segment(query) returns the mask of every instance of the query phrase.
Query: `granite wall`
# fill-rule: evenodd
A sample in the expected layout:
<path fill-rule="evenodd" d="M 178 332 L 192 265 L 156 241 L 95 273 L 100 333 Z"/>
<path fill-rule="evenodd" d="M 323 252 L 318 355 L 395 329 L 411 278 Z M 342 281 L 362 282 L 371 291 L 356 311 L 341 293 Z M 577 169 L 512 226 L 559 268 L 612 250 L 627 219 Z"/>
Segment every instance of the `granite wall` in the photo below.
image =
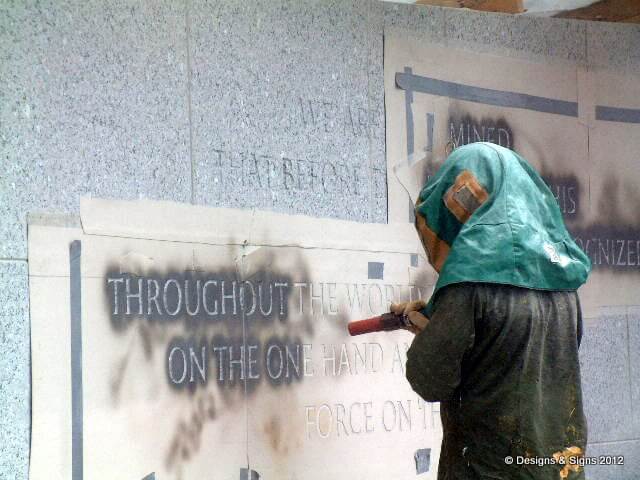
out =
<path fill-rule="evenodd" d="M 640 27 L 473 13 L 456 10 L 388 4 L 369 0 L 299 1 L 262 0 L 257 2 L 189 0 L 183 2 L 83 1 L 39 1 L 3 2 L 0 6 L 0 201 L 0 408 L 0 478 L 25 480 L 28 474 L 30 413 L 29 320 L 26 233 L 27 214 L 43 211 L 77 213 L 80 195 L 127 199 L 152 198 L 219 206 L 266 209 L 367 222 L 387 222 L 383 68 L 383 43 L 385 28 L 473 51 L 552 61 L 574 62 L 587 67 L 640 73 Z M 626 454 L 625 467 L 591 469 L 591 478 L 634 478 L 640 459 L 640 418 L 633 404 L 639 395 L 638 358 L 640 312 L 637 308 L 610 306 L 588 322 L 582 351 L 584 383 L 593 452 Z"/>

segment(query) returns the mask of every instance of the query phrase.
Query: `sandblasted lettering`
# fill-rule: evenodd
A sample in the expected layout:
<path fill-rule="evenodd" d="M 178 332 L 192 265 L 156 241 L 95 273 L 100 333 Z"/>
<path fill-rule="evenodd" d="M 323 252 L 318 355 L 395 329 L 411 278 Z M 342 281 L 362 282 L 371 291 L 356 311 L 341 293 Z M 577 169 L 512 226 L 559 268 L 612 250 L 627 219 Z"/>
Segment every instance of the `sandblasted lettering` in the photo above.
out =
<path fill-rule="evenodd" d="M 126 311 L 129 316 L 132 312 L 131 303 L 134 300 L 137 304 L 138 315 L 142 315 L 142 304 L 141 300 L 142 296 L 142 280 L 138 278 L 135 284 L 137 284 L 135 293 L 132 293 L 131 283 L 132 284 L 132 283 L 130 278 L 125 279 Z"/>
<path fill-rule="evenodd" d="M 366 105 L 346 104 L 331 101 L 311 99 L 300 97 L 298 99 L 298 107 L 300 119 L 302 124 L 307 127 L 312 127 L 327 133 L 335 132 L 347 135 L 360 136 L 366 136 L 373 121 L 368 120 L 369 115 Z"/>
<path fill-rule="evenodd" d="M 108 288 L 112 289 L 112 295 L 113 301 L 111 302 L 112 308 L 112 315 L 117 315 L 120 313 L 119 310 L 120 301 L 119 290 L 120 284 L 123 284 L 125 279 L 123 278 L 107 278 L 107 284 Z"/>
<path fill-rule="evenodd" d="M 326 193 L 338 193 L 357 197 L 365 194 L 361 184 L 369 182 L 370 175 L 377 186 L 384 186 L 384 172 L 377 168 L 364 168 L 360 165 L 350 165 L 331 158 L 324 158 L 320 161 L 291 158 L 283 154 L 277 157 L 252 152 L 211 149 L 214 179 L 215 183 L 224 183 L 245 188 L 258 188 L 274 191 L 290 191 Z"/>
<path fill-rule="evenodd" d="M 201 322 L 236 319 L 243 315 L 249 318 L 272 319 L 277 318 L 286 319 L 309 314 L 315 317 L 325 317 L 340 316 L 344 310 L 377 313 L 386 310 L 390 303 L 403 299 L 425 298 L 426 292 L 425 286 L 392 284 L 375 282 L 359 283 L 317 282 L 282 280 L 272 276 L 269 280 L 260 279 L 243 281 L 231 278 L 229 273 L 209 276 L 201 272 L 187 272 L 168 276 L 136 276 L 126 273 L 113 272 L 108 274 L 105 283 L 105 290 L 109 304 L 109 312 L 113 323 L 140 318 L 155 322 L 178 322 L 182 321 Z"/>
<path fill-rule="evenodd" d="M 306 439 L 317 438 L 324 440 L 334 438 L 363 435 L 375 433 L 389 434 L 395 432 L 404 432 L 434 430 L 441 429 L 438 404 L 426 402 L 419 397 L 411 398 L 361 401 L 325 403 L 314 405 L 305 405 L 303 410 Z"/>
<path fill-rule="evenodd" d="M 171 316 L 177 316 L 181 309 L 182 303 L 182 288 L 179 282 L 175 279 L 170 278 L 164 283 L 163 294 L 163 308 L 166 313 Z M 173 309 L 171 305 L 171 299 L 173 299 Z"/>
<path fill-rule="evenodd" d="M 514 142 L 514 134 L 510 127 L 502 120 L 497 121 L 482 119 L 481 121 L 477 121 L 467 116 L 459 119 L 453 118 L 449 120 L 449 139 L 454 142 L 456 146 L 464 145 L 476 142 L 487 142 L 494 143 L 507 148 L 513 148 Z"/>
<path fill-rule="evenodd" d="M 427 294 L 427 285 L 405 284 L 369 279 L 361 282 L 315 281 L 306 276 L 306 269 L 283 273 L 273 269 L 258 270 L 248 278 L 241 278 L 233 265 L 214 272 L 188 268 L 183 271 L 147 272 L 144 276 L 121 272 L 121 266 L 108 271 L 104 282 L 105 306 L 111 326 L 117 334 L 127 331 L 141 335 L 151 350 L 159 347 L 159 352 L 147 355 L 162 359 L 165 381 L 172 394 L 198 400 L 202 405 L 191 402 L 193 414 L 180 421 L 170 440 L 166 458 L 168 468 L 176 469 L 185 459 L 181 451 L 197 452 L 200 448 L 203 424 L 213 419 L 215 412 L 210 409 L 218 399 L 222 407 L 243 395 L 252 396 L 265 393 L 265 388 L 276 392 L 294 388 L 302 382 L 317 381 L 314 377 L 323 377 L 325 382 L 340 382 L 364 375 L 376 379 L 390 374 L 403 381 L 407 346 L 406 340 L 396 343 L 362 337 L 348 337 L 345 326 L 349 319 L 374 315 L 388 310 L 390 303 L 422 297 Z M 289 415 L 303 415 L 301 435 L 321 441 L 364 435 L 385 435 L 437 428 L 437 420 L 417 398 L 342 398 L 338 395 L 334 400 L 310 404 L 300 403 Z M 322 339 L 313 337 L 319 331 L 323 332 Z"/>
<path fill-rule="evenodd" d="M 553 183 L 545 179 L 556 200 L 557 201 L 561 211 L 565 217 L 571 217 L 577 215 L 578 211 L 578 204 L 579 200 L 578 193 L 579 191 L 577 186 L 569 184 Z"/>
<path fill-rule="evenodd" d="M 167 349 L 167 378 L 172 386 L 179 389 L 198 383 L 206 384 L 212 378 L 222 386 L 233 386 L 240 380 L 266 380 L 274 386 L 318 375 L 333 377 L 390 373 L 404 376 L 404 367 L 396 364 L 406 362 L 406 343 L 402 346 L 396 345 L 393 351 L 385 349 L 379 342 L 345 342 L 337 344 L 321 344 L 317 346 L 304 342 L 299 338 L 272 336 L 262 342 L 251 337 L 245 345 L 240 337 L 233 337 L 217 334 L 210 338 L 206 336 L 174 337 Z"/>
<path fill-rule="evenodd" d="M 611 268 L 623 270 L 629 270 L 640 269 L 640 232 L 633 233 L 629 232 L 632 238 L 615 238 L 615 236 L 605 236 L 606 232 L 592 232 L 595 233 L 605 233 L 605 235 L 590 236 L 588 232 L 578 232 L 574 239 L 591 260 L 592 264 L 595 268 Z"/>

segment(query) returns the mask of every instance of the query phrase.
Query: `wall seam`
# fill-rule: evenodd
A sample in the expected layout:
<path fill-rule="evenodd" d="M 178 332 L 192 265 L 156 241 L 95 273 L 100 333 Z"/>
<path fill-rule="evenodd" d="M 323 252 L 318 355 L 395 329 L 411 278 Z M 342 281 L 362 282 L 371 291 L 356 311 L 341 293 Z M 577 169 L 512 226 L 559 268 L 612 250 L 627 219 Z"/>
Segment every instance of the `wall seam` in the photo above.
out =
<path fill-rule="evenodd" d="M 195 204 L 195 165 L 193 147 L 193 133 L 192 100 L 192 75 L 191 52 L 191 44 L 190 39 L 191 35 L 190 12 L 190 0 L 185 0 L 185 22 L 186 44 L 187 81 L 187 104 L 189 139 L 190 180 L 191 184 L 191 195 L 190 200 L 191 204 Z"/>
<path fill-rule="evenodd" d="M 371 104 L 371 91 L 370 70 L 372 59 L 373 50 L 372 46 L 373 36 L 372 32 L 373 26 L 371 23 L 371 11 L 374 0 L 369 0 L 368 4 L 366 21 L 367 27 L 367 59 L 366 64 L 367 86 L 367 114 L 368 158 L 369 196 L 368 221 L 373 223 L 374 219 L 373 191 L 375 182 L 373 177 L 374 173 L 373 167 L 372 148 L 372 138 L 373 132 Z"/>
<path fill-rule="evenodd" d="M 588 120 L 587 127 L 587 162 L 589 171 L 588 180 L 588 210 L 591 211 L 592 201 L 591 203 L 591 198 L 592 168 L 590 146 L 590 131 L 593 124 Z M 584 24 L 584 61 L 586 73 L 588 77 L 590 74 L 590 68 L 589 51 L 588 47 L 589 43 L 589 28 L 587 23 Z"/>
<path fill-rule="evenodd" d="M 382 60 L 383 84 L 382 100 L 383 116 L 383 123 L 384 127 L 383 132 L 384 143 L 383 141 L 384 149 L 383 157 L 384 163 L 384 189 L 386 198 L 384 223 L 389 224 L 390 197 L 389 188 L 389 179 L 387 153 L 387 119 L 386 92 L 384 87 L 385 81 L 384 76 L 386 55 L 385 57 L 386 27 L 386 14 L 383 10 L 382 25 L 382 48 L 381 56 Z"/>
<path fill-rule="evenodd" d="M 600 445 L 605 445 L 621 443 L 637 442 L 640 441 L 640 438 L 630 438 L 632 439 L 613 440 L 609 441 L 593 442 L 589 442 L 588 444 L 589 446 Z"/>
<path fill-rule="evenodd" d="M 631 341 L 629 319 L 629 308 L 627 305 L 626 310 L 625 318 L 626 322 L 626 336 L 627 358 L 627 371 L 629 382 L 628 386 L 629 390 L 629 402 L 633 411 L 633 379 L 631 363 L 631 350 L 630 343 Z M 635 430 L 635 425 L 632 425 L 632 429 Z M 634 413 L 631 410 L 630 414 Z"/>

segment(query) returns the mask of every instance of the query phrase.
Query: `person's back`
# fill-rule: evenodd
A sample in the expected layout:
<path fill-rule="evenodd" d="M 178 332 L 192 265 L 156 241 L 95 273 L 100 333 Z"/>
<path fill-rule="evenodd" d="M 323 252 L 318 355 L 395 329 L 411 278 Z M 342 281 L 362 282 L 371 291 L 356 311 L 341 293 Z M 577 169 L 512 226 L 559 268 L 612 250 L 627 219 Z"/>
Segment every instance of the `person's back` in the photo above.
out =
<path fill-rule="evenodd" d="M 576 293 L 565 291 L 543 291 L 504 285 L 481 283 L 460 283 L 443 288 L 436 299 L 432 316 L 423 332 L 416 336 L 408 353 L 407 377 L 415 391 L 428 401 L 440 401 L 444 435 L 439 466 L 439 480 L 478 479 L 561 479 L 561 472 L 571 479 L 585 478 L 582 469 L 566 466 L 585 451 L 587 431 L 582 408 L 578 352 L 581 330 L 581 317 Z"/>
<path fill-rule="evenodd" d="M 407 377 L 415 391 L 428 401 L 442 401 L 443 442 L 439 470 L 439 479 L 578 479 L 584 476 L 583 469 L 571 462 L 581 462 L 586 444 L 586 425 L 582 409 L 578 351 L 582 323 L 576 291 L 586 280 L 592 264 L 566 230 L 560 209 L 547 185 L 526 160 L 510 150 L 486 142 L 456 148 L 420 192 L 415 207 L 416 227 L 430 263 L 439 274 L 431 300 L 392 306 L 392 312 L 405 314 L 414 326 L 409 328 L 418 334 L 408 352 Z"/>

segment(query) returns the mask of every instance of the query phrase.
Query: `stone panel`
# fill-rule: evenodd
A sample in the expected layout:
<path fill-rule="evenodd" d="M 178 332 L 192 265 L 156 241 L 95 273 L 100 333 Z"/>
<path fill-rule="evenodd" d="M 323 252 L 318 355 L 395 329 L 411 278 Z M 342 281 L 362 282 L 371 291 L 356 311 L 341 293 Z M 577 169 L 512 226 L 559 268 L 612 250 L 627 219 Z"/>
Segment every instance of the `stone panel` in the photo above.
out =
<path fill-rule="evenodd" d="M 631 401 L 634 406 L 640 405 L 640 306 L 629 307 L 628 315 L 629 329 L 629 357 L 630 363 Z M 633 417 L 633 438 L 640 438 L 640 413 L 637 408 L 634 408 L 632 413 Z"/>
<path fill-rule="evenodd" d="M 633 24 L 621 24 L 593 22 L 587 22 L 587 33 L 588 43 L 587 48 L 589 64 L 594 67 L 617 71 L 640 72 L 640 52 L 637 47 L 640 40 L 640 26 Z"/>
<path fill-rule="evenodd" d="M 193 2 L 190 13 L 193 123 L 196 186 L 195 196 L 198 203 L 220 206 L 264 209 L 362 221 L 386 222 L 386 194 L 384 144 L 384 113 L 382 73 L 382 6 L 379 1 L 323 1 Z"/>
<path fill-rule="evenodd" d="M 588 466 L 585 468 L 587 480 L 636 480 L 638 477 L 638 472 L 640 468 L 640 441 L 634 439 L 633 441 L 613 442 L 609 442 L 600 444 L 590 445 L 587 451 L 589 457 L 595 457 L 594 461 L 602 464 Z M 621 465 L 606 464 L 611 461 L 619 461 L 622 455 L 624 463 Z"/>
<path fill-rule="evenodd" d="M 30 369 L 28 287 L 27 266 L 26 262 L 0 261 L 0 341 L 0 402 L 2 413 L 0 417 L 0 436 L 2 443 L 0 450 L 0 478 L 21 480 L 27 477 L 29 461 L 30 423 Z"/>
<path fill-rule="evenodd" d="M 588 424 L 590 442 L 602 442 L 632 438 L 632 425 L 629 420 L 632 410 L 630 386 L 626 307 L 612 309 L 604 309 L 597 319 L 588 319 L 585 323 L 585 327 L 580 351 L 584 406 Z"/>
<path fill-rule="evenodd" d="M 4 3 L 0 6 L 0 137 L 3 176 L 0 180 L 0 257 L 26 258 L 26 213 L 36 211 L 77 212 L 79 195 L 129 199 L 148 198 L 190 201 L 190 175 L 186 79 L 186 35 L 183 2 L 152 2 L 132 3 L 124 1 L 96 2 L 59 1 Z"/>

